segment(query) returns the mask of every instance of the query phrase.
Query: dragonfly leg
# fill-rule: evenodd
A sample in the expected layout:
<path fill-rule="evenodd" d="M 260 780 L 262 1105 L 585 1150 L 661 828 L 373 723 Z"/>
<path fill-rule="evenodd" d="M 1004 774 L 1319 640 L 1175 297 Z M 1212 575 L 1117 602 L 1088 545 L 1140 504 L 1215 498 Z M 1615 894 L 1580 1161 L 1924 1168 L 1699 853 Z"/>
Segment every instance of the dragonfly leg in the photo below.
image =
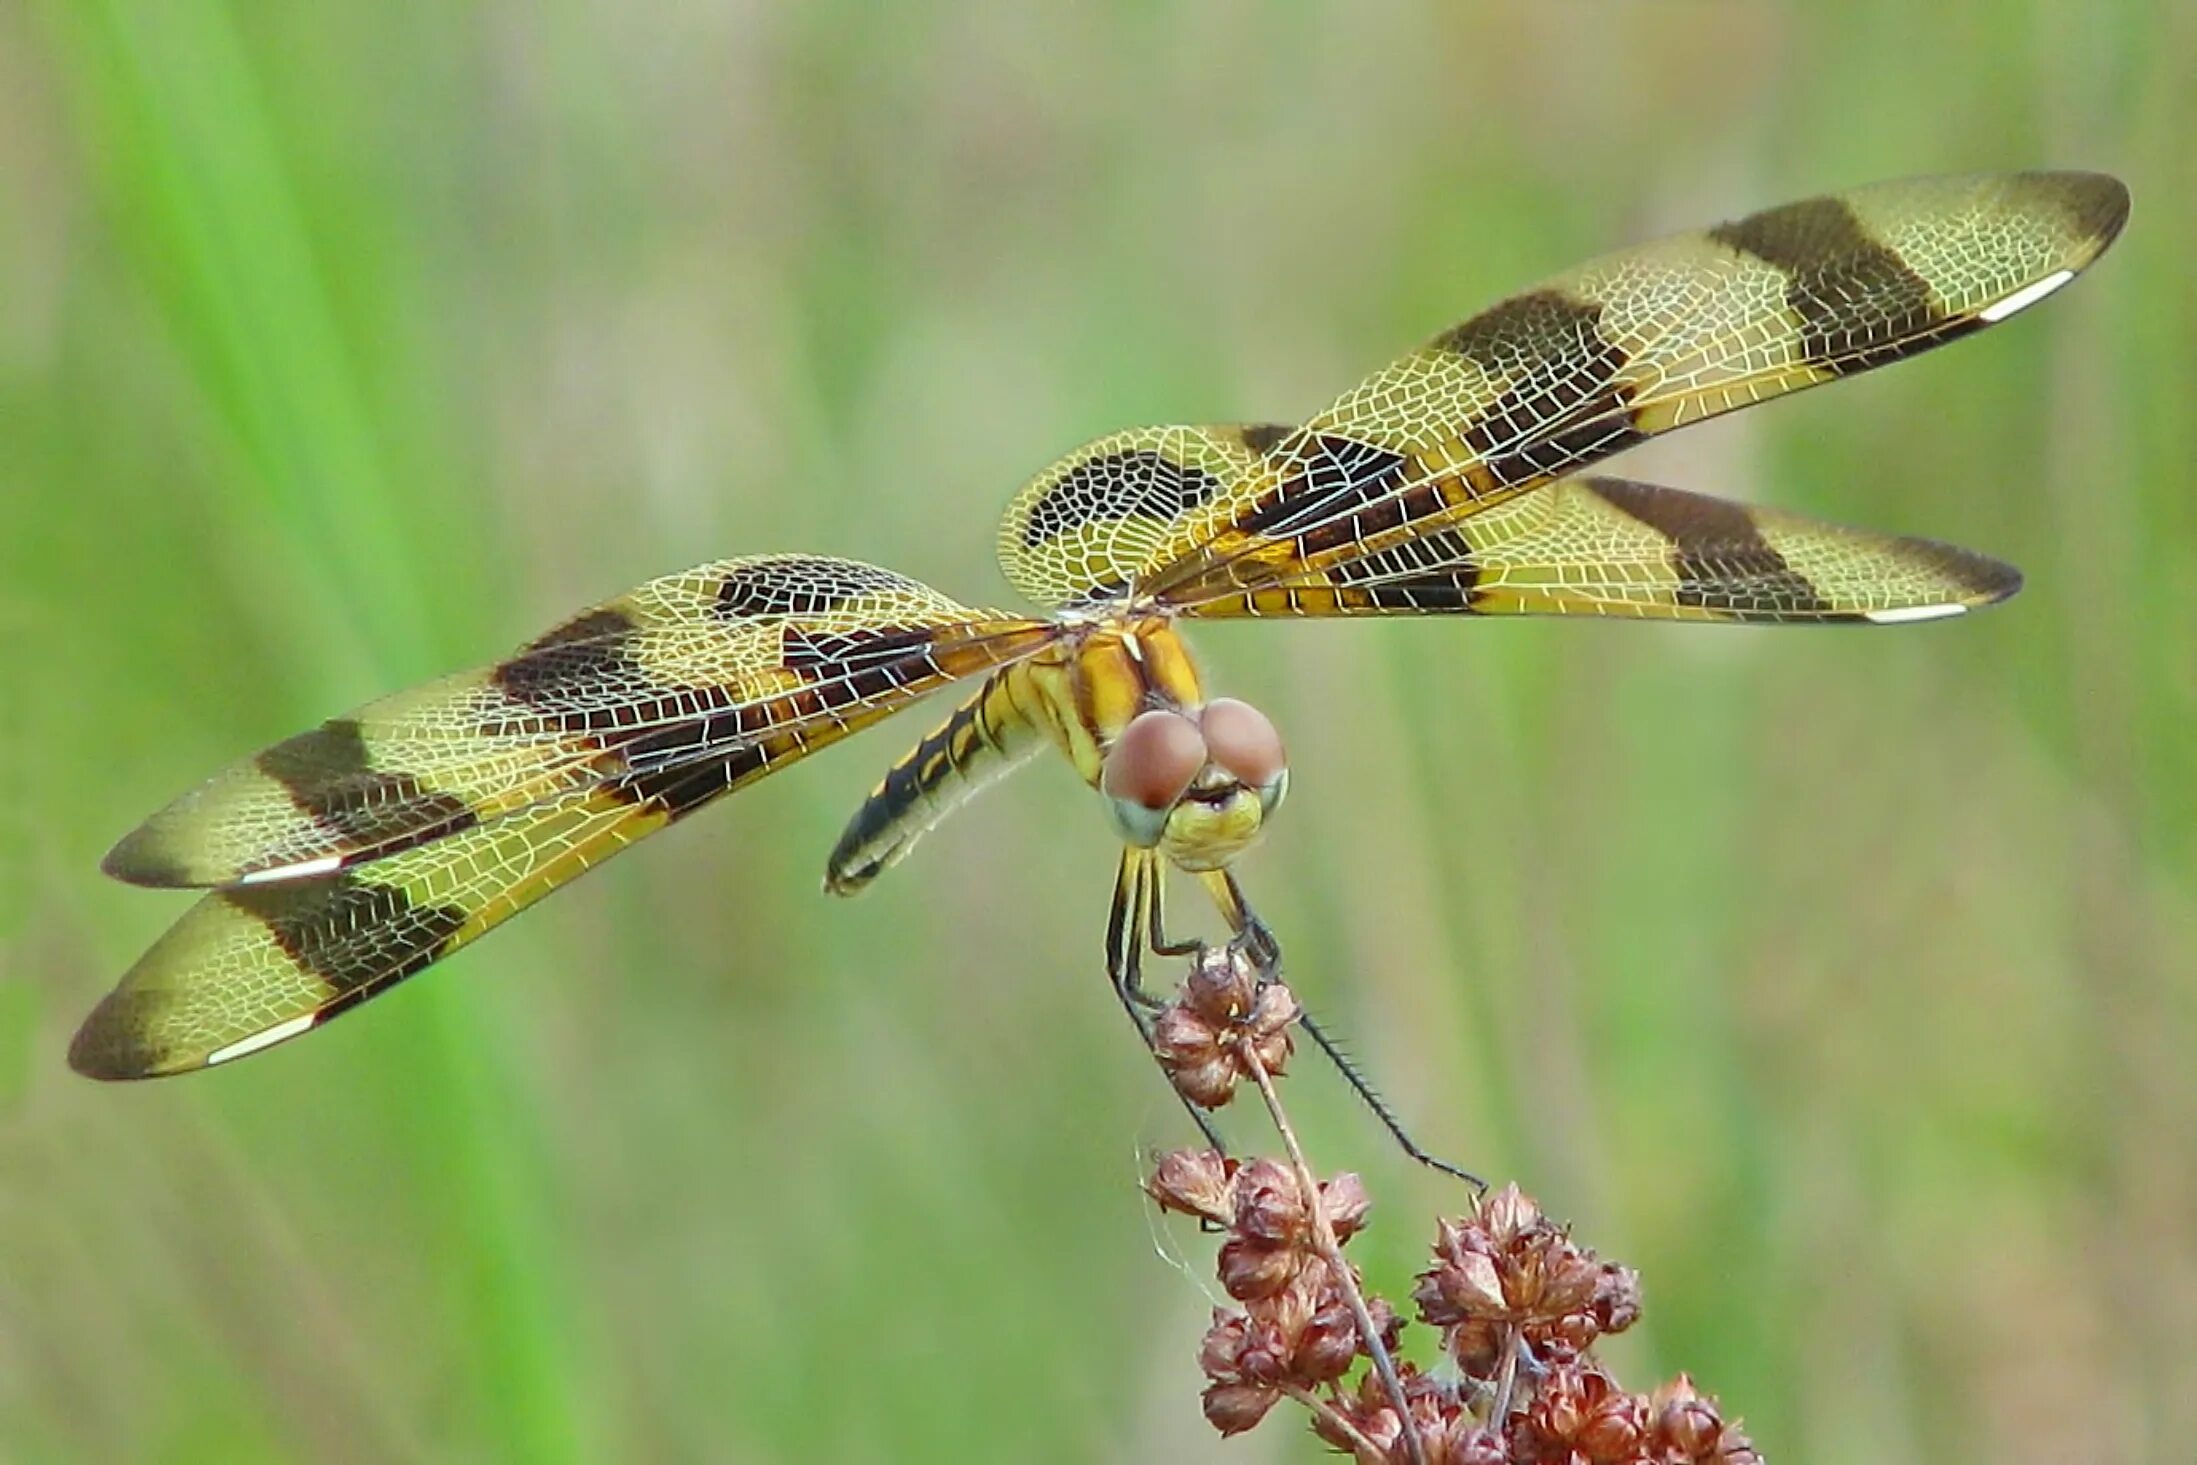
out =
<path fill-rule="evenodd" d="M 1280 981 L 1281 954 L 1278 942 L 1265 922 L 1251 909 L 1233 872 L 1225 869 L 1207 872 L 1201 876 L 1233 933 L 1232 942 L 1252 963 L 1262 982 Z"/>
<path fill-rule="evenodd" d="M 1151 852 L 1125 848 L 1117 876 L 1107 934 L 1108 971 L 1119 996 L 1141 1015 L 1140 1026 L 1148 1026 L 1149 1016 L 1167 1005 L 1142 984 L 1142 956 L 1147 947 L 1163 955 L 1179 954 L 1156 947 L 1152 928 L 1156 918 L 1154 888 L 1158 873 Z"/>
<path fill-rule="evenodd" d="M 1398 1116 L 1356 1063 L 1299 1002 L 1298 1024 L 1408 1156 L 1416 1162 L 1484 1191 L 1487 1181 L 1460 1166 L 1431 1154 L 1414 1140 Z M 1281 953 L 1269 926 L 1252 910 L 1232 872 L 1225 869 L 1204 876 L 1223 914 L 1266 981 L 1279 980 Z"/>
<path fill-rule="evenodd" d="M 1125 850 L 1117 880 L 1108 924 L 1107 959 L 1111 984 L 1147 1050 L 1157 1056 L 1153 1028 L 1154 1012 L 1165 1005 L 1142 986 L 1140 958 L 1153 937 L 1151 883 L 1157 876 L 1149 851 Z M 1211 1150 L 1226 1157 L 1229 1149 L 1207 1113 L 1169 1083 Z"/>
<path fill-rule="evenodd" d="M 1205 943 L 1196 939 L 1170 940 L 1166 933 L 1164 913 L 1165 870 L 1155 867 L 1151 874 L 1149 909 L 1150 913 L 1149 946 L 1153 954 L 1165 957 L 1194 956 L 1205 948 Z"/>

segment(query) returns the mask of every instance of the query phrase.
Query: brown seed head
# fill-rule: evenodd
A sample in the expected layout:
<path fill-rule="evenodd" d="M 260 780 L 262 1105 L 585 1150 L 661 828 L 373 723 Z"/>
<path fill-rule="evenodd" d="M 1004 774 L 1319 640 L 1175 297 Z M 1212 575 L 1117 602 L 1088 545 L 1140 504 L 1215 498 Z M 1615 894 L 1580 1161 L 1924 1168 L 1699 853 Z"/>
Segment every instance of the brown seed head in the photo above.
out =
<path fill-rule="evenodd" d="M 1233 1027 L 1253 1012 L 1259 993 L 1257 973 L 1245 954 L 1225 945 L 1200 947 L 1184 982 L 1182 1003 L 1217 1028 Z"/>
<path fill-rule="evenodd" d="M 1164 1009 L 1153 1022 L 1152 1039 L 1155 1056 L 1172 1084 L 1188 1101 L 1210 1110 L 1230 1102 L 1241 1070 L 1236 1057 L 1224 1047 L 1221 1035 L 1212 1024 L 1179 1002 Z"/>
<path fill-rule="evenodd" d="M 1252 1384 L 1215 1384 L 1209 1385 L 1202 1395 L 1204 1417 L 1225 1437 L 1252 1429 L 1263 1418 L 1280 1396 L 1275 1390 Z"/>
<path fill-rule="evenodd" d="M 1199 1356 L 1201 1370 L 1209 1380 L 1218 1382 L 1233 1381 L 1240 1378 L 1236 1360 L 1247 1340 L 1249 1323 L 1245 1314 L 1215 1308 L 1210 1326 L 1201 1341 Z"/>
<path fill-rule="evenodd" d="M 1361 1343 L 1356 1330 L 1356 1322 L 1345 1303 L 1324 1308 L 1313 1316 L 1301 1336 L 1293 1363 L 1293 1373 L 1307 1385 L 1319 1385 L 1339 1379 L 1347 1373 L 1361 1353 Z"/>
<path fill-rule="evenodd" d="M 1296 1276 L 1306 1254 L 1294 1248 L 1260 1243 L 1238 1235 L 1231 1235 L 1220 1246 L 1218 1272 L 1221 1283 L 1230 1296 L 1242 1301 L 1252 1301 L 1275 1296 Z"/>
<path fill-rule="evenodd" d="M 1498 1371 L 1509 1328 L 1507 1324 L 1482 1319 L 1469 1321 L 1447 1329 L 1444 1347 L 1466 1378 L 1490 1381 Z"/>
<path fill-rule="evenodd" d="M 1479 1378 L 1503 1340 L 1502 1325 L 1516 1325 L 1524 1346 L 1548 1363 L 1582 1355 L 1600 1335 L 1629 1326 L 1639 1311 L 1637 1278 L 1626 1269 L 1605 1263 L 1577 1244 L 1513 1186 L 1486 1197 L 1471 1215 L 1439 1224 L 1432 1267 L 1420 1274 L 1412 1296 L 1426 1322 L 1451 1330 L 1444 1345 L 1468 1373 Z"/>
<path fill-rule="evenodd" d="M 1263 1245 L 1300 1245 L 1310 1234 L 1309 1214 L 1296 1175 L 1289 1167 L 1269 1158 L 1257 1158 L 1242 1166 L 1235 1174 L 1233 1227 L 1243 1237 Z"/>
<path fill-rule="evenodd" d="M 1199 1349 L 1207 1417 L 1226 1434 L 1251 1427 L 1282 1397 L 1318 1399 L 1311 1422 L 1320 1439 L 1370 1465 L 1396 1465 L 1407 1458 L 1402 1417 L 1410 1418 L 1429 1465 L 1762 1465 L 1749 1439 L 1682 1375 L 1650 1396 L 1624 1391 L 1588 1350 L 1599 1337 L 1629 1325 L 1639 1314 L 1639 1280 L 1629 1269 L 1598 1260 L 1512 1187 L 1488 1197 L 1468 1216 L 1439 1223 L 1432 1266 L 1419 1277 L 1414 1296 L 1424 1318 L 1444 1328 L 1443 1344 L 1463 1374 L 1428 1375 L 1407 1362 L 1395 1367 L 1405 1416 L 1372 1367 L 1340 1275 L 1314 1247 L 1312 1219 L 1293 1171 L 1270 1159 L 1234 1166 L 1209 1152 L 1182 1151 L 1162 1158 L 1147 1187 L 1164 1206 L 1226 1225 L 1219 1272 L 1242 1312 L 1216 1311 Z M 1319 1187 L 1319 1201 L 1339 1241 L 1361 1229 L 1370 1204 L 1358 1177 L 1341 1173 Z M 1393 1359 L 1404 1324 L 1383 1299 L 1367 1295 L 1364 1304 L 1383 1347 Z M 1499 1392 L 1511 1406 L 1500 1421 L 1485 1418 Z"/>
<path fill-rule="evenodd" d="M 1346 1242 L 1364 1228 L 1372 1203 L 1361 1177 L 1354 1173 L 1344 1172 L 1324 1183 L 1321 1189 L 1321 1204 L 1338 1244 Z"/>
<path fill-rule="evenodd" d="M 1153 1022 L 1152 1041 L 1156 1054 L 1162 1063 L 1172 1067 L 1191 1066 L 1220 1057 L 1222 1053 L 1220 1037 L 1211 1023 L 1184 1005 L 1174 1004 L 1161 1010 Z"/>
<path fill-rule="evenodd" d="M 1511 1465 L 1513 1456 L 1500 1436 L 1475 1422 L 1470 1415 L 1460 1411 L 1459 1417 L 1444 1431 L 1439 1439 L 1429 1441 L 1430 1465 Z"/>
<path fill-rule="evenodd" d="M 1292 993 L 1283 985 L 1273 982 L 1260 990 L 1245 1025 L 1244 1038 L 1253 1045 L 1262 1066 L 1271 1074 L 1278 1075 L 1284 1072 L 1293 1048 L 1291 1028 L 1301 1010 Z"/>
<path fill-rule="evenodd" d="M 1604 1263 L 1598 1279 L 1591 1310 L 1601 1332 L 1611 1334 L 1622 1332 L 1632 1326 L 1641 1315 L 1642 1303 L 1639 1276 L 1633 1269 L 1612 1263 Z"/>
<path fill-rule="evenodd" d="M 1169 1075 L 1173 1085 L 1184 1098 L 1201 1108 L 1211 1110 L 1226 1106 L 1232 1099 L 1241 1072 L 1232 1060 L 1221 1057 L 1182 1068 L 1171 1069 Z"/>
<path fill-rule="evenodd" d="M 1612 1380 L 1591 1365 L 1575 1362 L 1555 1365 L 1543 1376 L 1538 1390 L 1524 1414 L 1527 1433 L 1548 1444 L 1576 1449 L 1582 1432 L 1603 1402 L 1616 1390 Z"/>
<path fill-rule="evenodd" d="M 1724 1431 L 1723 1423 L 1713 1401 L 1704 1398 L 1696 1392 L 1689 1377 L 1682 1373 L 1652 1395 L 1656 1432 L 1661 1442 L 1685 1460 L 1709 1459 Z"/>
<path fill-rule="evenodd" d="M 1574 1442 L 1580 1453 L 1597 1465 L 1613 1465 L 1635 1459 L 1648 1439 L 1651 1423 L 1648 1401 L 1643 1396 L 1614 1391 L 1596 1404 L 1583 1421 Z"/>
<path fill-rule="evenodd" d="M 1174 1150 L 1161 1155 L 1144 1189 L 1163 1209 L 1196 1216 L 1214 1225 L 1226 1225 L 1232 1217 L 1234 1163 L 1212 1150 Z"/>
<path fill-rule="evenodd" d="M 1503 1293 L 1502 1281 L 1493 1258 L 1477 1252 L 1466 1252 L 1453 1263 L 1422 1275 L 1422 1285 L 1430 1288 L 1434 1296 L 1421 1304 L 1426 1321 L 1440 1326 L 1477 1318 L 1496 1322 L 1508 1318 L 1510 1310 Z"/>
<path fill-rule="evenodd" d="M 1244 1340 L 1237 1356 L 1236 1367 L 1239 1377 L 1246 1381 L 1266 1386 L 1278 1387 L 1292 1380 L 1296 1338 L 1284 1321 L 1271 1317 L 1248 1317 Z"/>

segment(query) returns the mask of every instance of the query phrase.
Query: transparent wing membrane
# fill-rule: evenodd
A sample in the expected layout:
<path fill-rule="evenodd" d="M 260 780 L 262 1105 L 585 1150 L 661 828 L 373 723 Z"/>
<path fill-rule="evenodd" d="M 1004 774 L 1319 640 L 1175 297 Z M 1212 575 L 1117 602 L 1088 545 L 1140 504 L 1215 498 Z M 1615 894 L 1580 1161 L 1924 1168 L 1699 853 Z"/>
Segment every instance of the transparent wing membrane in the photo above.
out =
<path fill-rule="evenodd" d="M 2021 586 L 2019 572 L 1997 560 L 1945 544 L 1853 529 L 1791 513 L 1618 478 L 1588 477 L 1558 481 L 1437 533 L 1405 541 L 1389 550 L 1199 607 L 1200 617 L 1402 614 L 1563 615 L 1756 623 L 1891 623 L 1949 616 L 2005 598 Z"/>
<path fill-rule="evenodd" d="M 316 1026 L 446 955 L 647 834 L 956 680 L 1035 652 L 1057 634 L 1051 624 L 969 610 L 906 578 L 849 561 L 773 556 L 722 562 L 654 582 L 582 614 L 493 666 L 385 699 L 234 766 L 156 815 L 108 856 L 109 871 L 146 884 L 218 884 L 140 959 L 82 1026 L 70 1062 L 97 1078 L 174 1074 L 256 1051 Z"/>
<path fill-rule="evenodd" d="M 1037 476 L 1011 504 L 1001 534 L 1001 558 L 1016 586 L 1045 604 L 1071 604 L 1123 594 L 1186 608 L 1323 571 L 1464 521 L 1658 433 L 1903 358 L 2004 319 L 2065 285 L 2110 243 L 2127 217 L 2128 193 L 2114 178 L 2084 173 L 2028 173 L 1907 180 L 1804 201 L 1604 256 L 1510 298 L 1386 366 L 1299 428 L 1162 428 L 1113 435 L 1082 448 Z"/>
<path fill-rule="evenodd" d="M 219 885 L 308 875 L 388 855 L 580 790 L 609 786 L 636 800 L 674 792 L 684 767 L 743 756 L 781 764 L 819 729 L 873 719 L 951 681 L 1025 654 L 1049 636 L 1043 623 L 966 608 L 912 580 L 854 561 L 788 555 L 723 561 L 657 580 L 580 614 L 498 663 L 387 697 L 241 761 L 157 813 L 110 852 L 105 868 L 119 878 L 149 885 Z"/>

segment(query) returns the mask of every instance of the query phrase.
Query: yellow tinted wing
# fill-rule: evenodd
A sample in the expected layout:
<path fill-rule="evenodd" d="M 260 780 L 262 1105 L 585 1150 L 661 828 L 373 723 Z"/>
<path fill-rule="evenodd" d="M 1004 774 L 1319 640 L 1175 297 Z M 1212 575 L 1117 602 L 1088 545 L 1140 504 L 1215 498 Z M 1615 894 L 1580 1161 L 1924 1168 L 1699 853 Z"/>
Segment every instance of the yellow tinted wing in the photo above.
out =
<path fill-rule="evenodd" d="M 1853 529 L 1796 514 L 1623 479 L 1588 477 L 1558 481 L 1452 525 L 1298 579 L 1206 603 L 1194 613 L 1203 616 L 1401 614 L 1527 614 L 1756 623 L 1894 623 L 1939 618 L 2004 599 L 2020 587 L 2020 573 L 1998 560 L 1937 542 Z"/>
<path fill-rule="evenodd" d="M 629 799 L 662 799 L 692 765 L 718 765 L 727 778 L 746 778 L 850 727 L 867 724 L 945 683 L 1028 653 L 1050 635 L 1042 623 L 970 609 L 891 571 L 845 560 L 783 554 L 722 561 L 656 580 L 578 615 L 495 665 L 382 699 L 239 762 L 162 809 L 109 853 L 109 873 L 148 885 L 219 885 L 310 876 L 446 838 L 574 791 L 609 785 Z"/>
<path fill-rule="evenodd" d="M 1125 593 L 1142 574 L 1225 530 L 1245 509 L 1267 469 L 1266 454 L 1291 431 L 1284 425 L 1154 426 L 1122 431 L 1083 445 L 1030 480 L 1009 503 L 999 530 L 998 557 L 1009 582 L 1036 604 L 1061 607 L 1107 599 Z"/>
<path fill-rule="evenodd" d="M 255 1052 L 318 1026 L 449 953 L 674 817 L 666 806 L 625 800 L 606 789 L 568 794 L 527 811 L 355 869 L 328 875 L 218 890 L 203 896 L 134 966 L 83 1023 L 69 1050 L 70 1066 L 91 1077 L 119 1080 L 184 1072 Z"/>
<path fill-rule="evenodd" d="M 1017 587 L 1053 605 L 1125 592 L 1185 607 L 1302 577 L 1495 507 L 1525 491 L 1663 431 L 1902 358 L 2006 318 L 2065 284 L 2109 244 L 2127 217 L 2128 193 L 2116 179 L 2086 173 L 2028 173 L 1905 180 L 1795 203 L 1604 256 L 1507 300 L 1382 369 L 1295 431 L 1175 428 L 1116 435 L 1079 449 L 1023 489 L 1002 528 L 1002 557 Z M 1188 483 L 1180 513 L 1128 516 L 1156 526 L 1136 535 L 1093 534 L 1118 500 L 1093 485 L 1134 479 L 1102 465 L 1131 451 L 1152 455 L 1146 481 Z"/>

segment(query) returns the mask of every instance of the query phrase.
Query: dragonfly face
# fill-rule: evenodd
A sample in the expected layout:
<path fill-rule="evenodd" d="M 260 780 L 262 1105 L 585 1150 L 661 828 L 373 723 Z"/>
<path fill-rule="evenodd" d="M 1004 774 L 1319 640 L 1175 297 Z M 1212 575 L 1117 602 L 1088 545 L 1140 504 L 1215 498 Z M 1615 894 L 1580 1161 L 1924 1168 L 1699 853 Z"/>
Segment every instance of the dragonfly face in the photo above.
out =
<path fill-rule="evenodd" d="M 1117 830 L 1127 845 L 1161 851 L 1174 866 L 1197 874 L 1222 869 L 1252 845 L 1287 791 L 1287 766 L 1278 733 L 1261 712 L 1238 700 L 1221 698 L 1200 708 L 1155 707 L 1136 716 L 1107 751 L 1099 786 Z"/>
<path fill-rule="evenodd" d="M 1180 635 L 1165 617 L 1145 616 L 1121 626 L 1100 626 L 1065 646 L 1059 658 L 1040 657 L 1005 674 L 1026 679 L 1035 719 L 1103 800 L 1118 834 L 1131 847 L 1157 850 L 1179 868 L 1198 873 L 1223 867 L 1254 843 L 1286 789 L 1287 768 L 1279 735 L 1262 713 L 1235 699 L 1206 700 L 1198 671 Z"/>
<path fill-rule="evenodd" d="M 998 533 L 1002 569 L 1044 615 L 971 609 L 891 570 L 823 556 L 775 555 L 721 561 L 651 582 L 572 618 L 492 665 L 371 703 L 238 763 L 160 811 L 109 853 L 106 870 L 130 882 L 208 891 L 95 1007 L 69 1050 L 73 1066 L 101 1079 L 177 1073 L 236 1059 L 317 1027 L 442 958 L 654 830 L 958 681 L 974 688 L 879 784 L 831 851 L 826 888 L 859 891 L 975 790 L 1052 744 L 1102 795 L 1127 846 L 1107 948 L 1112 967 L 1158 926 L 1158 861 L 1200 874 L 1239 929 L 1251 923 L 1225 867 L 1258 836 L 1288 784 L 1273 725 L 1244 704 L 1208 698 L 1175 627 L 1182 620 L 1249 617 L 1574 615 L 1711 622 L 1885 625 L 1950 617 L 2012 595 L 2020 574 L 1974 552 L 1581 470 L 1650 436 L 1897 360 L 2002 322 L 2056 293 L 2109 246 L 2128 216 L 2126 188 L 2103 174 L 2044 172 L 1906 180 L 1804 201 L 1631 248 L 1554 276 L 1398 357 L 1301 425 L 1170 426 L 1113 433 L 1066 455 L 1014 496 Z"/>

